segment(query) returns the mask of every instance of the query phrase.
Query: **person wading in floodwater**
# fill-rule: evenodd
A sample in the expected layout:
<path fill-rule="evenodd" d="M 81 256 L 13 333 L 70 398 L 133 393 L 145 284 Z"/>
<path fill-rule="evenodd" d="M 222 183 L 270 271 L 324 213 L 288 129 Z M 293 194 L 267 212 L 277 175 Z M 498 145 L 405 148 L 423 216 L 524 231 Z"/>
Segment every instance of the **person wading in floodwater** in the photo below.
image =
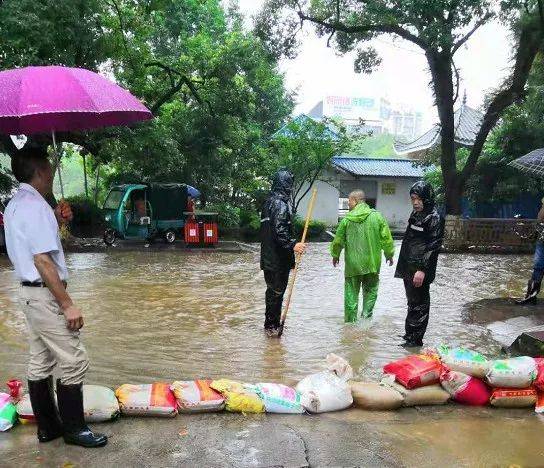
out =
<path fill-rule="evenodd" d="M 382 251 L 390 266 L 393 266 L 394 244 L 388 225 L 382 214 L 371 208 L 365 201 L 365 193 L 361 190 L 355 190 L 349 194 L 348 203 L 350 211 L 339 224 L 335 237 L 330 246 L 334 268 L 338 265 L 341 252 L 344 250 L 345 264 L 344 310 L 345 323 L 356 322 L 358 318 L 358 308 L 360 291 L 363 290 L 363 303 L 362 318 L 367 319 L 372 318 L 373 310 L 378 296 L 379 276 L 382 259 Z"/>
<path fill-rule="evenodd" d="M 395 274 L 395 277 L 403 279 L 408 303 L 408 310 L 405 325 L 405 334 L 401 337 L 406 341 L 401 346 L 410 347 L 423 346 L 423 338 L 429 321 L 430 303 L 430 286 L 435 278 L 438 256 L 442 245 L 444 234 L 444 220 L 435 207 L 435 200 L 434 191 L 431 185 L 423 181 L 418 181 L 411 187 L 410 194 L 413 210 L 408 222 L 408 226 L 403 240 Z"/>
<path fill-rule="evenodd" d="M 264 326 L 266 334 L 270 337 L 277 336 L 279 331 L 283 299 L 288 283 L 290 271 L 295 267 L 295 253 L 303 253 L 306 246 L 293 240 L 292 211 L 289 205 L 294 181 L 293 176 L 288 170 L 279 170 L 274 178 L 271 191 L 262 208 L 260 233 L 261 237 L 261 251 L 260 266 L 264 273 L 265 282 L 267 286 L 265 299 L 266 309 Z"/>

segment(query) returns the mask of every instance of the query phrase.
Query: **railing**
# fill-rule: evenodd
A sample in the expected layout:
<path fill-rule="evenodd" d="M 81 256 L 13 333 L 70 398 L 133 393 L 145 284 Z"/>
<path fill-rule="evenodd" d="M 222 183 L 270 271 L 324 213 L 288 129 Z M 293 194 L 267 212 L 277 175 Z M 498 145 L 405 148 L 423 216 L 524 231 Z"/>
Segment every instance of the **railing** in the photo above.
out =
<path fill-rule="evenodd" d="M 536 231 L 537 221 L 533 220 L 482 218 L 463 219 L 447 216 L 446 221 L 446 227 L 444 243 L 444 249 L 458 251 L 473 249 L 479 250 L 512 251 L 531 251 L 534 247 L 535 240 L 531 234 Z"/>

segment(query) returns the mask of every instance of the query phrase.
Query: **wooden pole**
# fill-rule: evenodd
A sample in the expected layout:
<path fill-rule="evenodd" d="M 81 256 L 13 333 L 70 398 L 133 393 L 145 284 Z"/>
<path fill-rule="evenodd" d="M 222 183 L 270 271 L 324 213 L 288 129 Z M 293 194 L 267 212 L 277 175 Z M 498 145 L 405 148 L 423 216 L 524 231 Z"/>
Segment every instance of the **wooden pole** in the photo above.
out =
<path fill-rule="evenodd" d="M 294 271 L 292 275 L 285 304 L 284 309 L 281 316 L 280 327 L 278 334 L 278 338 L 282 335 L 285 322 L 290 306 L 292 296 L 300 263 L 302 258 L 302 254 L 296 254 L 295 266 Z M 316 198 L 317 194 L 317 190 L 315 187 L 312 192 L 311 198 L 309 203 L 303 232 L 301 240 L 301 243 L 305 243 L 309 224 L 311 220 Z"/>

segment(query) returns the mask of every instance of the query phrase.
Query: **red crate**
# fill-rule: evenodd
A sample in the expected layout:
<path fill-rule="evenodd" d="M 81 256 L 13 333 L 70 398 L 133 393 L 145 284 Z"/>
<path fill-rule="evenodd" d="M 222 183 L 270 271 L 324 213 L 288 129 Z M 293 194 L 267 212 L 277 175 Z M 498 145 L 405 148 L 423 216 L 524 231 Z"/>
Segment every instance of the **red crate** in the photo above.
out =
<path fill-rule="evenodd" d="M 185 234 L 185 244 L 200 244 L 200 225 L 196 222 L 192 221 L 186 223 L 184 228 Z"/>
<path fill-rule="evenodd" d="M 218 226 L 216 222 L 211 222 L 213 223 L 205 223 L 204 226 L 204 244 L 208 244 L 217 245 L 218 241 Z"/>

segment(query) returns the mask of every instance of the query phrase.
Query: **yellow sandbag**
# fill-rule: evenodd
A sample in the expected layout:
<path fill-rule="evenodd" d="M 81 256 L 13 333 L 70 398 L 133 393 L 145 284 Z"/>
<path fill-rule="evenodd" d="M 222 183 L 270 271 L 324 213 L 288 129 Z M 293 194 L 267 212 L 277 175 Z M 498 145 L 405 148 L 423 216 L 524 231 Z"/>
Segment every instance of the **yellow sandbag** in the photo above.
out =
<path fill-rule="evenodd" d="M 391 410 L 399 408 L 403 405 L 404 399 L 402 395 L 397 391 L 388 386 L 375 383 L 355 382 L 351 382 L 350 385 L 355 406 L 369 410 Z"/>
<path fill-rule="evenodd" d="M 410 407 L 413 406 L 436 405 L 441 405 L 447 403 L 450 398 L 450 394 L 446 391 L 438 384 L 421 387 L 411 390 L 407 389 L 401 385 L 395 382 L 388 383 L 391 387 L 391 388 L 399 392 L 404 398 L 404 406 Z"/>
<path fill-rule="evenodd" d="M 214 380 L 210 385 L 211 388 L 221 393 L 226 399 L 225 407 L 226 411 L 232 412 L 253 413 L 265 413 L 265 406 L 263 401 L 258 395 L 252 385 L 242 383 L 226 379 L 220 379 L 218 380 Z"/>

